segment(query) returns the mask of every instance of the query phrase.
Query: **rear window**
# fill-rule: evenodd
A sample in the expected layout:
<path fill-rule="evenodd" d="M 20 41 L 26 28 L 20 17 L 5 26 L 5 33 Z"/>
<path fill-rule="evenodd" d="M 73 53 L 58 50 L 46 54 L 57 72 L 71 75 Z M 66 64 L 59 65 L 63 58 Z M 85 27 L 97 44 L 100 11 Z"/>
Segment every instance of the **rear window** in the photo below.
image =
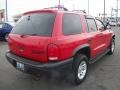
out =
<path fill-rule="evenodd" d="M 55 14 L 51 13 L 36 13 L 34 14 L 26 15 L 21 18 L 18 22 L 13 29 L 12 33 L 16 34 L 25 35 L 34 35 L 47 36 L 51 36 L 52 34 L 53 26 L 54 24 Z"/>

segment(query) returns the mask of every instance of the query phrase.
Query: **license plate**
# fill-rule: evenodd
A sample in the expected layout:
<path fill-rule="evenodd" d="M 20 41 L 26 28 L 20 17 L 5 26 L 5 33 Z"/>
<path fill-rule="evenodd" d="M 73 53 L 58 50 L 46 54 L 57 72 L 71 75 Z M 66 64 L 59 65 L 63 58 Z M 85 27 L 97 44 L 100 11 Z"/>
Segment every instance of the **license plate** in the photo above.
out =
<path fill-rule="evenodd" d="M 24 70 L 24 64 L 17 62 L 16 64 L 16 68 L 22 70 Z"/>

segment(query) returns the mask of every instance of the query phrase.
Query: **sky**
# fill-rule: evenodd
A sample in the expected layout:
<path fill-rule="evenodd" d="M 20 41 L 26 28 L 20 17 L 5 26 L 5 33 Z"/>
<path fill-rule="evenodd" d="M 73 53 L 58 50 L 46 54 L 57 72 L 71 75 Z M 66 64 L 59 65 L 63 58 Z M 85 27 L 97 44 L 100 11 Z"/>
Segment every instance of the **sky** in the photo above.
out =
<path fill-rule="evenodd" d="M 27 11 L 36 10 L 44 8 L 58 5 L 59 0 L 8 0 L 8 16 L 9 20 L 12 20 L 12 17 L 15 15 L 23 13 Z M 82 10 L 86 10 L 87 13 L 88 9 L 88 0 L 61 0 L 61 5 L 65 5 L 63 6 L 69 9 L 69 10 L 78 9 Z M 89 0 L 89 14 L 93 16 L 97 16 L 100 14 L 98 13 L 103 13 L 104 11 L 104 0 Z M 106 12 L 109 16 L 111 13 L 111 8 L 116 8 L 116 2 L 117 4 L 116 0 L 105 0 L 106 2 Z M 4 9 L 5 7 L 5 1 L 7 0 L 0 0 L 0 9 Z M 120 4 L 120 1 L 119 2 Z M 119 6 L 120 8 L 120 5 Z"/>

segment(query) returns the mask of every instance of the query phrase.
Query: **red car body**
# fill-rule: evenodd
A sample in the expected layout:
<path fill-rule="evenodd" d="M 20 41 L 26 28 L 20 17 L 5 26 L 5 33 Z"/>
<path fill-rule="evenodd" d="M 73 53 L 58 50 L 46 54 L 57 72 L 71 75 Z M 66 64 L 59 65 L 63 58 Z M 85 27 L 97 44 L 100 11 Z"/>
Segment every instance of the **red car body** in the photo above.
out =
<path fill-rule="evenodd" d="M 67 61 L 69 61 L 70 57 L 73 61 L 75 59 L 73 59 L 77 52 L 81 51 L 81 53 L 85 54 L 89 59 L 89 63 L 94 62 L 96 57 L 100 55 L 106 51 L 110 45 L 112 38 L 116 37 L 115 36 L 113 32 L 109 29 L 105 28 L 105 31 L 104 29 L 99 30 L 98 25 L 97 27 L 96 19 L 92 17 L 82 13 L 65 11 L 53 10 L 49 9 L 45 9 L 43 10 L 31 11 L 24 14 L 23 16 L 35 14 L 46 13 L 51 13 L 55 14 L 53 28 L 51 36 L 30 35 L 13 34 L 15 33 L 13 33 L 9 34 L 8 44 L 9 48 L 9 54 L 11 54 L 21 58 L 27 59 L 28 61 L 32 61 L 38 63 L 46 64 L 51 63 L 53 64 L 53 62 L 56 63 Z M 81 32 L 77 34 L 71 35 L 64 35 L 63 30 L 62 32 L 63 26 L 63 17 L 65 13 L 70 14 L 74 14 L 79 15 L 79 16 L 81 23 Z M 87 30 L 87 25 L 86 18 L 91 18 L 95 21 L 97 30 L 93 32 L 89 32 L 88 28 Z M 10 58 L 10 55 L 6 54 L 6 55 L 9 61 Z M 24 63 L 24 60 L 21 62 Z M 102 23 L 101 20 L 100 22 Z M 44 69 L 44 66 L 43 67 Z"/>

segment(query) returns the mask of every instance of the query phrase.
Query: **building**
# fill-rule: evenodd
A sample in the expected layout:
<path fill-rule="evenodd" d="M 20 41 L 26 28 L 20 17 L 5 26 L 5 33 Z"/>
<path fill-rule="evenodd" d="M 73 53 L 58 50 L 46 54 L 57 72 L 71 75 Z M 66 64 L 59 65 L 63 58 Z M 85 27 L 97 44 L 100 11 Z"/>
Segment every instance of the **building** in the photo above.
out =
<path fill-rule="evenodd" d="M 4 9 L 0 9 L 0 22 L 5 22 L 5 10 Z"/>

